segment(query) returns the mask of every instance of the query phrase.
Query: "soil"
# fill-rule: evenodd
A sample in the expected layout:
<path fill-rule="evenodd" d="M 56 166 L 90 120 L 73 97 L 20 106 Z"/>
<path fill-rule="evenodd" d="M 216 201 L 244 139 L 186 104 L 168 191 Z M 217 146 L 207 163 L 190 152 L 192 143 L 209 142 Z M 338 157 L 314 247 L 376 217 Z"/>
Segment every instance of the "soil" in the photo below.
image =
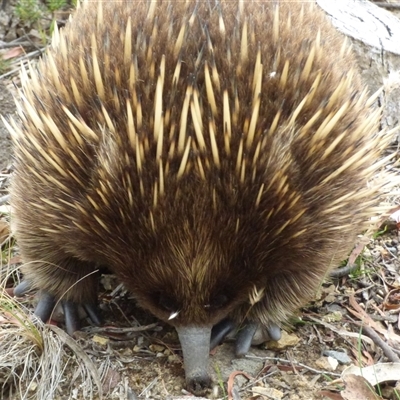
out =
<path fill-rule="evenodd" d="M 105 362 L 109 367 L 103 378 L 103 389 L 106 398 L 128 398 L 128 393 L 134 393 L 139 399 L 175 399 L 188 394 L 184 389 L 184 373 L 178 337 L 174 329 L 157 321 L 135 306 L 131 299 L 118 296 L 110 302 L 110 294 L 104 293 L 99 297 L 104 300 L 101 305 L 104 320 L 101 328 L 94 328 L 86 318 L 82 322 L 88 324 L 75 336 L 79 344 L 101 370 Z M 234 352 L 234 342 L 230 339 L 211 352 L 209 370 L 215 384 L 204 397 L 212 399 L 223 399 L 227 393 L 226 383 L 231 380 L 237 396 L 233 399 L 274 399 L 301 400 L 324 399 L 320 391 L 328 389 L 338 389 L 330 383 L 339 377 L 341 372 L 348 365 L 340 365 L 333 371 L 321 369 L 320 360 L 326 350 L 336 350 L 349 355 L 349 364 L 356 361 L 352 355 L 357 353 L 357 340 L 350 340 L 310 321 L 296 324 L 284 341 L 279 344 L 270 342 L 257 346 L 253 346 L 245 358 L 236 358 Z M 303 318 L 307 319 L 307 314 L 322 318 L 329 313 L 329 306 L 321 298 L 321 305 L 313 306 L 319 314 L 315 314 L 313 310 L 304 311 Z M 134 326 L 150 326 L 149 330 L 133 336 L 122 329 L 118 332 L 106 332 L 111 328 Z M 71 392 L 70 381 L 66 380 L 61 386 L 60 391 L 65 394 Z M 269 397 L 257 396 L 257 391 L 274 391 Z M 63 372 L 67 376 L 73 376 L 74 365 L 67 369 Z M 333 286 L 328 287 L 325 292 L 330 293 L 332 299 L 339 301 L 331 291 Z M 124 395 L 121 397 L 121 382 L 125 382 Z M 337 323 L 338 329 L 346 324 L 342 321 Z M 28 297 L 23 300 L 31 304 L 32 298 Z M 285 340 L 296 345 L 282 344 Z M 275 346 L 284 346 L 277 350 Z"/>
<path fill-rule="evenodd" d="M 11 141 L 9 133 L 5 127 L 3 122 L 0 118 L 0 170 L 4 169 L 8 165 L 11 163 L 12 156 L 11 145 Z M 14 113 L 15 109 L 16 109 L 14 100 L 12 95 L 4 83 L 0 81 L 0 115 L 8 115 Z"/>

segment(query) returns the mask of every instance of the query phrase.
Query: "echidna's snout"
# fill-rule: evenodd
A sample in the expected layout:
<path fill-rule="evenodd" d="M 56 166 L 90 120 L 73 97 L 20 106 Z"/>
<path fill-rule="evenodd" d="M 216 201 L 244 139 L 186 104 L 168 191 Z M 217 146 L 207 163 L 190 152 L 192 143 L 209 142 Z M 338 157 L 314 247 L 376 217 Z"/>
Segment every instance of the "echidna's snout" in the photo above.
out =
<path fill-rule="evenodd" d="M 187 389 L 194 394 L 203 394 L 206 389 L 210 387 L 211 380 L 207 371 L 210 347 L 211 327 L 195 326 L 181 326 L 176 328 L 178 333 L 183 353 Z"/>

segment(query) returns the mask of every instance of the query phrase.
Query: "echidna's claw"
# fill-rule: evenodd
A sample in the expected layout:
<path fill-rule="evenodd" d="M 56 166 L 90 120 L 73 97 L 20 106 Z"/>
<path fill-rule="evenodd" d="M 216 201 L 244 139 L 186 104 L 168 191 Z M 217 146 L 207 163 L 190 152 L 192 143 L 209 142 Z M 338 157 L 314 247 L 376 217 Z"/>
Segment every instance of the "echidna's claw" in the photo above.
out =
<path fill-rule="evenodd" d="M 258 324 L 254 323 L 247 323 L 243 328 L 239 330 L 237 334 L 235 346 L 235 352 L 237 356 L 244 356 L 249 350 L 252 343 L 253 337 L 258 327 Z"/>
<path fill-rule="evenodd" d="M 75 303 L 71 301 L 62 301 L 62 306 L 64 311 L 64 315 L 66 328 L 67 333 L 71 335 L 76 331 L 80 329 L 81 326 L 79 312 L 79 308 L 80 304 Z M 84 309 L 92 322 L 96 325 L 101 325 L 101 320 L 98 309 L 96 305 L 91 303 L 84 303 L 80 305 L 84 308 Z"/>
<path fill-rule="evenodd" d="M 65 300 L 66 301 L 62 301 L 62 305 L 64 312 L 64 316 L 65 320 L 66 330 L 69 335 L 71 335 L 76 331 L 80 329 L 80 321 L 78 309 L 78 304 L 71 301 Z"/>
<path fill-rule="evenodd" d="M 47 322 L 51 315 L 56 304 L 56 301 L 54 296 L 48 293 L 44 292 L 42 292 L 38 303 L 35 309 L 34 314 L 44 322 Z"/>
<path fill-rule="evenodd" d="M 267 330 L 270 340 L 279 341 L 282 335 L 282 334 L 281 330 L 279 326 L 275 324 L 272 324 L 267 327 Z"/>
<path fill-rule="evenodd" d="M 213 327 L 211 333 L 210 348 L 211 350 L 221 343 L 226 336 L 232 331 L 234 330 L 236 326 L 235 322 L 227 318 L 228 319 L 224 319 L 217 324 Z"/>
<path fill-rule="evenodd" d="M 18 284 L 14 289 L 14 296 L 19 297 L 23 296 L 24 295 L 30 291 L 32 289 L 30 281 L 24 280 Z"/>
<path fill-rule="evenodd" d="M 101 321 L 102 322 L 99 310 L 96 304 L 89 303 L 85 303 L 82 305 L 88 316 L 92 322 L 96 325 L 101 325 Z"/>

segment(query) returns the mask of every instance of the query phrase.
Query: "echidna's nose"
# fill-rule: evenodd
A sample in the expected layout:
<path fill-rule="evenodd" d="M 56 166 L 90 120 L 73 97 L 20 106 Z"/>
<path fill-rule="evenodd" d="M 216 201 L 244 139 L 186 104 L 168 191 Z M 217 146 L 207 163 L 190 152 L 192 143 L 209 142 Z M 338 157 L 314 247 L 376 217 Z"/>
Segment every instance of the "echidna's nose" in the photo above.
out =
<path fill-rule="evenodd" d="M 178 333 L 183 353 L 186 382 L 187 389 L 191 392 L 197 395 L 202 394 L 210 387 L 211 380 L 208 374 L 208 366 L 210 346 L 211 327 L 195 326 L 181 326 L 176 328 Z"/>

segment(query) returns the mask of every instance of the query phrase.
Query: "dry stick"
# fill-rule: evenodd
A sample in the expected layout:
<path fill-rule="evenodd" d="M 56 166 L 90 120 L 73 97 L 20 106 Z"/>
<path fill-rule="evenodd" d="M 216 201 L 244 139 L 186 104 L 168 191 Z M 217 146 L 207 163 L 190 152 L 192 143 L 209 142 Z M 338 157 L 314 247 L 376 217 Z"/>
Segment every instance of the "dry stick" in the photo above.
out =
<path fill-rule="evenodd" d="M 353 323 L 355 323 L 360 326 L 361 326 L 363 332 L 374 341 L 375 344 L 381 348 L 388 359 L 392 362 L 400 362 L 400 359 L 391 348 L 384 340 L 382 340 L 380 336 L 371 328 L 367 326 L 359 324 L 355 322 Z"/>
<path fill-rule="evenodd" d="M 135 327 L 127 327 L 123 328 L 107 326 L 101 327 L 91 327 L 83 329 L 87 332 L 94 333 L 122 333 L 141 332 L 149 330 L 161 330 L 158 324 L 159 323 L 153 323 L 148 325 Z"/>
<path fill-rule="evenodd" d="M 245 358 L 260 360 L 268 360 L 289 364 L 294 364 L 299 367 L 301 367 L 315 373 L 325 375 L 337 377 L 341 377 L 341 374 L 335 373 L 330 371 L 318 370 L 299 362 L 295 362 L 280 358 L 274 357 L 262 357 L 250 355 L 246 355 Z"/>

